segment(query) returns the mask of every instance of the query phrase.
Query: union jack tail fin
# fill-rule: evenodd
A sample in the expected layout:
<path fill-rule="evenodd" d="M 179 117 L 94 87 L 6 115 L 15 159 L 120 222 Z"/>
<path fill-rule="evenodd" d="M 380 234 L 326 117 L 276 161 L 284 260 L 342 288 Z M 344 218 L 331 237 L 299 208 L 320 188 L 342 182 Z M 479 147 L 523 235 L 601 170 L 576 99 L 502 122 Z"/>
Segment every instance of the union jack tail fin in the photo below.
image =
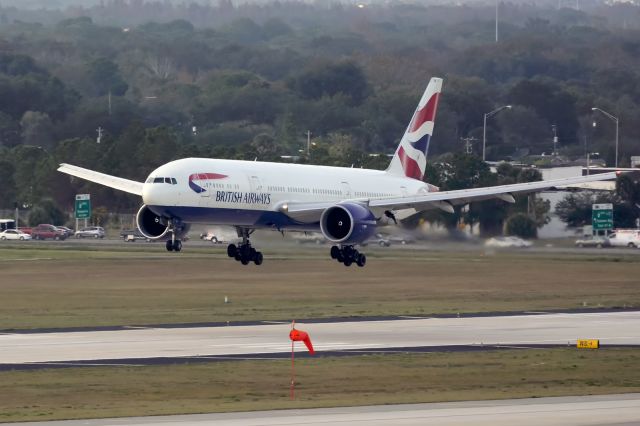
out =
<path fill-rule="evenodd" d="M 387 169 L 387 173 L 422 180 L 424 176 L 426 165 L 426 160 L 430 139 L 433 132 L 435 117 L 442 86 L 442 79 L 433 77 L 430 81 L 406 130 L 391 162 Z"/>

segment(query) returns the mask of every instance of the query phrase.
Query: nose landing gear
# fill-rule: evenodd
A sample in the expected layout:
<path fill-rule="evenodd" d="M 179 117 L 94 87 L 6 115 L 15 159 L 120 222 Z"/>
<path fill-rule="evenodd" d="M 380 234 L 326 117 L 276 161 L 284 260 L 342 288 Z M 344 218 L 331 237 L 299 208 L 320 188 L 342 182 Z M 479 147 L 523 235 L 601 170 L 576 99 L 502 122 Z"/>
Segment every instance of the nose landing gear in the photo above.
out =
<path fill-rule="evenodd" d="M 346 266 L 350 266 L 354 263 L 360 267 L 364 267 L 366 263 L 366 255 L 360 252 L 351 245 L 340 246 L 332 246 L 330 252 L 331 258 L 336 260 Z"/>
<path fill-rule="evenodd" d="M 253 230 L 242 228 L 237 228 L 238 236 L 242 238 L 242 243 L 237 246 L 234 244 L 230 244 L 227 249 L 228 256 L 245 265 L 246 265 L 253 261 L 256 265 L 261 265 L 263 262 L 263 254 L 252 247 L 249 238 L 253 231 Z"/>

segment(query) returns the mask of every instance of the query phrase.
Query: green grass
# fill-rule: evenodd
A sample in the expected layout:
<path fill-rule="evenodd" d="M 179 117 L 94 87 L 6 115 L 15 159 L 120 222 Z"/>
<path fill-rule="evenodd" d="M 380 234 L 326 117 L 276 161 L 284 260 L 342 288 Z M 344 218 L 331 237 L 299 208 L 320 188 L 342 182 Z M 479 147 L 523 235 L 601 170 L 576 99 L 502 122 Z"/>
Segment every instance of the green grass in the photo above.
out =
<path fill-rule="evenodd" d="M 368 250 L 370 260 L 366 268 L 347 268 L 330 260 L 324 250 L 292 247 L 279 249 L 269 253 L 263 266 L 243 266 L 227 258 L 223 247 L 194 247 L 179 255 L 168 253 L 156 244 L 142 243 L 98 249 L 48 245 L 19 248 L 2 245 L 0 252 L 2 275 L 0 282 L 0 329 L 113 325 L 290 319 L 339 316 L 422 315 L 437 313 L 555 309 L 589 307 L 640 306 L 640 287 L 637 282 L 640 271 L 639 256 L 559 254 L 485 252 L 481 250 L 461 253 L 418 250 Z M 223 303 L 226 295 L 231 303 Z"/>
<path fill-rule="evenodd" d="M 297 361 L 296 401 L 289 400 L 290 363 L 288 359 L 269 361 L 239 361 L 176 366 L 75 368 L 0 373 L 0 421 L 17 421 L 212 412 L 403 403 L 618 393 L 640 392 L 640 351 L 633 349 L 576 350 L 572 349 L 495 351 L 476 353 L 437 353 L 301 359 Z"/>

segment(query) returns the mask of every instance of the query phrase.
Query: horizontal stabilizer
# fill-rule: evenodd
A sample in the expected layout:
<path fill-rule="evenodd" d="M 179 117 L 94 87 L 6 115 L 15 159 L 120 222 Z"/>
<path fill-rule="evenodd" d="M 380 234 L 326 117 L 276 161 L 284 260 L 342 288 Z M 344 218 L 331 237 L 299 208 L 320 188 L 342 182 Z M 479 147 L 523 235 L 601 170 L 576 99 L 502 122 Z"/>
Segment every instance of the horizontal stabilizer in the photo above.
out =
<path fill-rule="evenodd" d="M 59 167 L 57 170 L 63 173 L 109 187 L 137 195 L 142 196 L 143 183 L 121 178 L 72 165 L 63 163 Z"/>

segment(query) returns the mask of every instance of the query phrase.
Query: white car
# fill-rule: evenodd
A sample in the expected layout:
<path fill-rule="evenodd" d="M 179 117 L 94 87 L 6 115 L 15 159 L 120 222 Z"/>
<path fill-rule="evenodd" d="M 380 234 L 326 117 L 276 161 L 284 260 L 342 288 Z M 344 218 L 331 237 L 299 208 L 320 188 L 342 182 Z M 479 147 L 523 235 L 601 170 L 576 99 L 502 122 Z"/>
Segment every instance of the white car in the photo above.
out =
<path fill-rule="evenodd" d="M 2 232 L 0 232 L 0 240 L 18 240 L 22 241 L 26 240 L 30 240 L 32 239 L 31 235 L 15 229 L 9 229 Z"/>
<path fill-rule="evenodd" d="M 640 230 L 636 229 L 616 229 L 613 233 L 609 235 L 609 242 L 612 247 L 626 247 L 635 248 L 640 247 Z"/>
<path fill-rule="evenodd" d="M 495 237 L 488 239 L 485 243 L 485 247 L 506 248 L 524 248 L 533 246 L 531 242 L 518 237 L 512 236 L 506 236 L 504 237 Z"/>

